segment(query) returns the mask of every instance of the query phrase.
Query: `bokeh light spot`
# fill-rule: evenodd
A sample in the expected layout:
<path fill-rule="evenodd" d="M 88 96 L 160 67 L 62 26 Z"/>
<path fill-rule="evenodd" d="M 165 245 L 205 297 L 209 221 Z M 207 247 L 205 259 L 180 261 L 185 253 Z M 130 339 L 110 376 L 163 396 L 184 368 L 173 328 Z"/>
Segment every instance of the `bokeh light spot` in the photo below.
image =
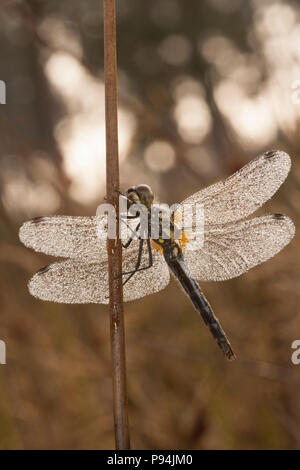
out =
<path fill-rule="evenodd" d="M 187 143 L 200 143 L 207 135 L 211 129 L 212 121 L 210 111 L 202 96 L 190 94 L 179 99 L 174 110 L 174 117 L 176 121 L 180 135 Z"/>
<path fill-rule="evenodd" d="M 183 65 L 190 59 L 192 51 L 192 47 L 189 40 L 183 36 L 177 35 L 170 35 L 161 42 L 158 49 L 159 54 L 161 57 L 167 64 L 176 66 Z"/>
<path fill-rule="evenodd" d="M 170 170 L 174 166 L 175 162 L 175 153 L 174 149 L 170 143 L 163 141 L 158 140 L 151 143 L 146 149 L 144 155 L 145 161 L 147 165 L 152 171 L 159 172 L 166 172 Z"/>

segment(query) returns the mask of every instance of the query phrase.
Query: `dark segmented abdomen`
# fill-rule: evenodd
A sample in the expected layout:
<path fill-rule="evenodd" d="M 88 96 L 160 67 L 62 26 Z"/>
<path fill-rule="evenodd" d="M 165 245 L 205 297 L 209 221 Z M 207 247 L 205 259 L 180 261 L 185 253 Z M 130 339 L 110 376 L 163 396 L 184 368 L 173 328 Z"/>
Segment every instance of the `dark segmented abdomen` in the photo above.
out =
<path fill-rule="evenodd" d="M 187 266 L 184 261 L 183 255 L 181 250 L 177 244 L 174 243 L 164 247 L 164 256 L 167 263 L 174 275 L 178 280 L 193 303 L 195 308 L 199 312 L 205 323 L 209 328 L 213 336 L 222 350 L 223 354 L 227 356 L 228 359 L 234 359 L 235 356 L 229 341 L 218 320 L 215 316 L 210 305 L 201 291 L 198 284 L 190 275 Z"/>

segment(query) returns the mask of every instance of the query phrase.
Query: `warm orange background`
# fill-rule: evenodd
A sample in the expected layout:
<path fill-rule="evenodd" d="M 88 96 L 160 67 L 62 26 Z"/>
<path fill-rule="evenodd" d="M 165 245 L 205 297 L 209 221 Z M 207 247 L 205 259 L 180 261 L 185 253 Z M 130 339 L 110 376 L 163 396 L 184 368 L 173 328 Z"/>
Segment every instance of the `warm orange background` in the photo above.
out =
<path fill-rule="evenodd" d="M 7 365 L 0 365 L 0 448 L 56 449 L 114 448 L 110 364 L 109 323 L 107 306 L 71 306 L 43 302 L 30 297 L 26 287 L 28 278 L 51 259 L 25 248 L 18 240 L 18 229 L 23 221 L 33 216 L 55 214 L 92 215 L 105 194 L 105 164 L 102 13 L 99 0 L 2 1 L 0 14 L 0 79 L 7 83 L 7 105 L 0 105 L 0 281 L 0 338 L 7 344 Z M 296 2 L 224 0 L 154 0 L 147 2 L 118 0 L 118 30 L 120 157 L 122 189 L 141 182 L 151 184 L 160 202 L 178 202 L 195 191 L 232 173 L 262 151 L 272 148 L 284 149 L 292 156 L 292 170 L 285 184 L 261 212 L 284 212 L 299 223 L 300 151 L 300 104 L 292 104 L 300 98 L 295 81 L 300 79 L 300 9 Z M 125 305 L 130 423 L 133 448 L 150 449 L 263 449 L 294 449 L 300 447 L 300 367 L 291 363 L 291 343 L 300 337 L 299 302 L 299 237 L 273 259 L 236 280 L 201 285 L 230 338 L 238 356 L 236 363 L 227 363 L 175 280 L 164 292 Z"/>

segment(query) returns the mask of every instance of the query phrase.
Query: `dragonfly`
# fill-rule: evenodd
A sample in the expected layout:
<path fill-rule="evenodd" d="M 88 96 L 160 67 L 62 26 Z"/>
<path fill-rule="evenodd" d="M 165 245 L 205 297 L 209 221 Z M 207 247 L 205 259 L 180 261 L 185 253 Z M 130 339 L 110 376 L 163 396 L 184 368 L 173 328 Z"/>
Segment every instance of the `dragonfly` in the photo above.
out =
<path fill-rule="evenodd" d="M 223 281 L 237 277 L 272 257 L 283 249 L 293 238 L 295 231 L 293 221 L 286 215 L 275 213 L 249 218 L 249 216 L 271 198 L 287 177 L 291 164 L 290 155 L 278 149 L 263 153 L 226 179 L 201 190 L 190 196 L 179 205 L 171 218 L 168 232 L 166 237 L 162 214 L 159 219 L 159 235 L 151 239 L 151 233 L 144 239 L 140 232 L 139 214 L 127 217 L 131 235 L 124 245 L 122 264 L 123 288 L 124 301 L 131 301 L 160 291 L 168 285 L 171 272 L 178 281 L 207 326 L 225 356 L 230 360 L 235 359 L 235 354 L 227 337 L 197 281 Z M 31 295 L 43 300 L 65 303 L 100 303 L 107 304 L 109 299 L 106 239 L 108 228 L 108 215 L 97 215 L 89 217 L 67 216 L 36 217 L 24 223 L 20 229 L 19 236 L 22 243 L 38 252 L 68 259 L 42 267 L 30 280 L 28 285 Z M 178 228 L 180 236 L 175 238 L 175 226 L 185 205 L 195 206 L 202 204 L 204 221 L 204 236 L 202 245 L 190 241 L 182 226 Z M 127 201 L 128 208 L 137 203 L 149 214 L 148 222 L 150 226 L 154 195 L 149 185 L 141 184 L 130 188 L 122 195 Z"/>

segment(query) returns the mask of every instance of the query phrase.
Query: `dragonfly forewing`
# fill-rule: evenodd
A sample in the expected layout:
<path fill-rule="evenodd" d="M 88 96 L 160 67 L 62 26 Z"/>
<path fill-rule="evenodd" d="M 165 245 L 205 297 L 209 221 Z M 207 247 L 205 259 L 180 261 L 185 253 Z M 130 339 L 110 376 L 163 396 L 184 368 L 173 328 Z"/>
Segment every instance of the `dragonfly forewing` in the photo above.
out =
<path fill-rule="evenodd" d="M 108 230 L 108 224 L 107 215 L 101 216 L 82 217 L 76 216 L 63 216 L 37 217 L 24 223 L 20 229 L 19 233 L 19 237 L 24 245 L 38 252 L 42 252 L 49 255 L 68 258 L 96 261 L 105 257 L 107 258 L 106 245 Z M 124 240 L 132 233 L 137 223 L 136 221 L 127 221 L 126 224 L 121 223 L 121 236 Z M 113 225 L 115 220 L 110 220 Z"/>
<path fill-rule="evenodd" d="M 21 228 L 19 234 L 20 240 L 28 247 L 32 248 L 36 251 L 50 255 L 62 257 L 95 260 L 105 251 L 106 243 L 105 239 L 100 238 L 97 229 L 105 224 L 105 217 L 52 216 L 51 217 L 38 217 L 24 223 Z"/>
<path fill-rule="evenodd" d="M 286 178 L 290 169 L 291 163 L 289 155 L 282 151 L 270 151 L 263 154 L 250 162 L 234 174 L 225 180 L 210 186 L 194 194 L 183 201 L 175 216 L 175 220 L 181 221 L 183 206 L 184 204 L 189 205 L 202 204 L 204 212 L 204 225 L 215 224 L 222 224 L 242 219 L 250 215 L 265 203 L 279 188 Z"/>

